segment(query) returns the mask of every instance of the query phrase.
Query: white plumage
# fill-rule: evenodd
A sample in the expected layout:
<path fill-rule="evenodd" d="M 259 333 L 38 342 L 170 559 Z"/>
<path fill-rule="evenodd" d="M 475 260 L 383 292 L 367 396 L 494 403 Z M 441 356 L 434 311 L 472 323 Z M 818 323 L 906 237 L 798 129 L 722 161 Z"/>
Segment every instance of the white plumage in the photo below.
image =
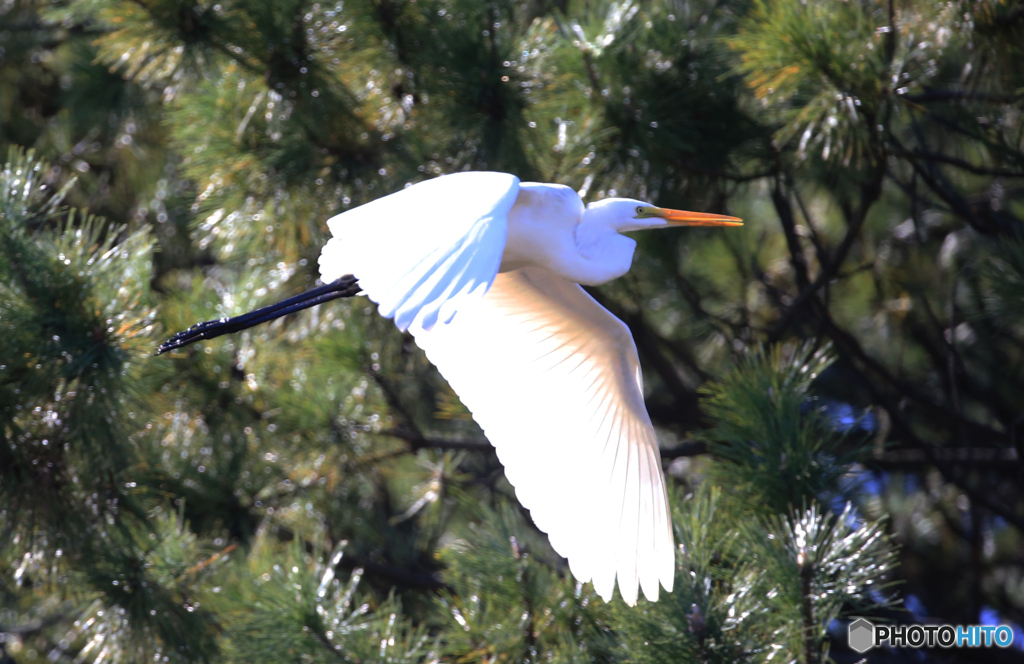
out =
<path fill-rule="evenodd" d="M 468 295 L 483 295 L 492 282 L 500 264 L 507 228 L 506 216 L 516 200 L 519 179 L 509 174 L 472 172 L 430 180 L 341 214 L 327 221 L 333 237 L 324 248 L 319 261 L 323 282 L 330 282 L 345 274 L 356 275 L 364 291 L 378 304 L 380 315 L 393 319 L 404 332 L 415 319 L 424 327 L 431 328 L 439 317 L 444 321 L 450 320 L 460 301 Z"/>
<path fill-rule="evenodd" d="M 324 282 L 352 273 L 379 311 L 411 334 L 472 413 L 494 446 L 519 499 L 580 581 L 591 581 L 604 600 L 611 600 L 616 579 L 624 601 L 635 605 L 640 587 L 650 601 L 658 600 L 659 584 L 671 592 L 675 567 L 671 523 L 657 440 L 643 401 L 642 379 L 636 349 L 627 327 L 593 299 L 578 284 L 599 284 L 626 273 L 636 244 L 620 232 L 673 225 L 738 225 L 738 218 L 667 210 L 629 199 L 605 199 L 585 209 L 578 195 L 562 185 L 523 183 L 509 174 L 472 172 L 438 177 L 336 216 L 327 223 L 333 235 L 319 259 Z"/>

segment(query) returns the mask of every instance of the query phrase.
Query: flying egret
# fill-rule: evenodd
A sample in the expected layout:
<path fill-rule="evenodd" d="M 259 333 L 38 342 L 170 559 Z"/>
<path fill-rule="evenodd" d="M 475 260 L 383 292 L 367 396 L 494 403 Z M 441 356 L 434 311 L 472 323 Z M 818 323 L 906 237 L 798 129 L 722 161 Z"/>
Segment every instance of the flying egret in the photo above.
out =
<path fill-rule="evenodd" d="M 611 600 L 616 580 L 623 600 L 633 606 L 640 586 L 648 600 L 657 601 L 660 584 L 671 592 L 675 569 L 670 514 L 657 441 L 644 403 L 639 358 L 628 328 L 580 287 L 605 283 L 629 271 L 636 243 L 622 232 L 677 226 L 735 226 L 743 223 L 735 217 L 664 209 L 632 199 L 609 198 L 585 206 L 576 191 L 559 184 L 522 183 L 514 175 L 492 172 L 462 172 L 425 181 L 333 217 L 327 222 L 332 235 L 318 260 L 325 285 L 245 316 L 200 324 L 168 340 L 158 352 L 247 327 L 328 300 L 363 292 L 403 331 L 407 329 L 474 416 L 492 444 L 519 499 L 580 582 L 591 581 L 604 600 Z"/>

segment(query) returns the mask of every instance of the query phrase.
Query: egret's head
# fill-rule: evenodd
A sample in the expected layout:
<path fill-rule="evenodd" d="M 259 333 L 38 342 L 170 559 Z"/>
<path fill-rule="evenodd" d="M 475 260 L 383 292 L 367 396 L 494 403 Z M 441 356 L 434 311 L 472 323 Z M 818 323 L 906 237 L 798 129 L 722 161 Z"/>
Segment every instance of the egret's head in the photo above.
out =
<path fill-rule="evenodd" d="M 588 206 L 588 213 L 601 218 L 618 233 L 625 232 L 674 226 L 742 226 L 742 220 L 736 217 L 707 213 L 683 211 L 657 207 L 650 204 L 631 199 L 612 198 L 595 202 Z"/>
<path fill-rule="evenodd" d="M 645 202 L 630 199 L 612 198 L 595 202 L 588 205 L 574 235 L 576 247 L 583 262 L 581 267 L 568 275 L 580 284 L 594 285 L 603 283 L 628 272 L 637 242 L 621 233 L 632 231 L 675 226 L 741 226 L 743 221 L 735 217 L 705 213 L 681 211 L 657 207 Z"/>

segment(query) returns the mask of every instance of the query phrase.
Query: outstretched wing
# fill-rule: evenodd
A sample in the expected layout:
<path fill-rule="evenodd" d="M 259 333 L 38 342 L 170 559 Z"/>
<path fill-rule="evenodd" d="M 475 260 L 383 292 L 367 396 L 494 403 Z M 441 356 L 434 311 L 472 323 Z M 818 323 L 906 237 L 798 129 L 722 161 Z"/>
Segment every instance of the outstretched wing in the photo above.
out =
<path fill-rule="evenodd" d="M 333 237 L 324 247 L 319 260 L 323 282 L 330 282 L 346 274 L 353 274 L 368 297 L 378 304 L 380 315 L 394 319 L 399 329 L 406 330 L 414 321 L 426 330 L 432 328 L 438 320 L 450 321 L 463 300 L 485 293 L 498 270 L 507 235 L 507 215 L 515 201 L 519 187 L 519 179 L 510 174 L 487 172 L 468 172 L 448 175 L 423 182 L 338 215 L 327 221 Z"/>
<path fill-rule="evenodd" d="M 540 267 L 499 274 L 485 297 L 464 309 L 449 323 L 426 330 L 414 325 L 410 329 L 417 342 L 467 406 L 492 442 L 521 503 L 529 509 L 538 527 L 548 533 L 553 548 L 568 559 L 573 574 L 582 581 L 592 580 L 599 595 L 610 601 L 617 576 L 621 597 L 630 605 L 636 602 L 639 584 L 648 600 L 657 600 L 660 584 L 671 590 L 674 578 L 674 550 L 665 485 L 655 435 L 643 401 L 641 374 L 635 346 L 627 327 L 590 297 L 580 286 Z"/>

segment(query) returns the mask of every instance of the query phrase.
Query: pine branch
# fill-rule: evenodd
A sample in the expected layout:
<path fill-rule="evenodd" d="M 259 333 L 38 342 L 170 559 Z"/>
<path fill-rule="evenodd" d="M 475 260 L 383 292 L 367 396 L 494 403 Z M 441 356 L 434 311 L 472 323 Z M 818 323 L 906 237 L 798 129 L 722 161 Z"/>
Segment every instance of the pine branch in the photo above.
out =
<path fill-rule="evenodd" d="M 465 450 L 485 452 L 493 452 L 494 449 L 490 442 L 485 439 L 471 440 L 448 440 L 425 436 L 419 430 L 411 431 L 400 429 L 387 429 L 379 434 L 401 439 L 409 443 L 410 451 L 416 451 L 420 449 L 427 448 L 446 450 Z"/>
<path fill-rule="evenodd" d="M 416 423 L 415 419 L 405 406 L 395 388 L 388 379 L 383 376 L 380 372 L 371 370 L 369 374 L 380 389 L 389 407 L 393 410 L 401 417 L 409 431 L 410 436 L 414 437 L 418 440 L 427 440 L 427 438 L 423 433 Z"/>
<path fill-rule="evenodd" d="M 940 447 L 929 450 L 904 447 L 887 451 L 880 456 L 869 459 L 866 463 L 886 469 L 911 469 L 927 465 L 933 458 L 942 462 L 1003 471 L 1013 474 L 1015 462 L 1021 461 L 1015 448 L 971 447 Z"/>
<path fill-rule="evenodd" d="M 367 573 L 389 582 L 411 589 L 419 589 L 453 591 L 448 585 L 431 574 L 417 570 L 408 569 L 379 562 L 361 559 L 347 553 L 341 560 L 339 565 L 347 569 L 361 568 Z"/>
<path fill-rule="evenodd" d="M 771 194 L 773 203 L 785 236 L 790 256 L 790 262 L 794 270 L 797 286 L 803 291 L 809 288 L 810 283 L 807 262 L 796 231 L 796 225 L 791 204 L 782 189 L 781 178 L 776 178 Z"/>
<path fill-rule="evenodd" d="M 929 163 L 934 162 L 950 165 L 978 175 L 1013 178 L 1024 178 L 1024 171 L 1006 169 L 976 165 L 959 158 L 939 153 L 919 150 L 895 150 L 890 152 L 893 156 L 922 161 Z"/>
<path fill-rule="evenodd" d="M 815 574 L 815 570 L 811 561 L 798 559 L 801 603 L 800 614 L 802 619 L 803 645 L 803 659 L 806 664 L 817 664 L 821 661 L 818 655 L 820 651 L 817 635 L 820 629 L 815 614 L 814 605 L 815 601 L 814 590 L 812 586 Z"/>
<path fill-rule="evenodd" d="M 901 99 L 917 103 L 922 103 L 952 101 L 977 101 L 998 104 L 1015 104 L 1022 100 L 1024 96 L 1017 94 L 998 94 L 981 92 L 969 90 L 949 90 L 927 89 L 923 93 L 903 95 Z"/>
<path fill-rule="evenodd" d="M 660 448 L 660 455 L 662 459 L 673 459 L 685 457 L 700 456 L 708 453 L 707 444 L 702 441 L 685 441 L 671 448 Z"/>
<path fill-rule="evenodd" d="M 828 253 L 817 231 L 816 226 L 801 195 L 798 187 L 796 187 L 792 181 L 792 174 L 787 172 L 786 176 L 787 180 L 787 187 L 792 194 L 798 205 L 805 222 L 810 232 L 810 239 L 819 257 L 826 257 Z"/>

